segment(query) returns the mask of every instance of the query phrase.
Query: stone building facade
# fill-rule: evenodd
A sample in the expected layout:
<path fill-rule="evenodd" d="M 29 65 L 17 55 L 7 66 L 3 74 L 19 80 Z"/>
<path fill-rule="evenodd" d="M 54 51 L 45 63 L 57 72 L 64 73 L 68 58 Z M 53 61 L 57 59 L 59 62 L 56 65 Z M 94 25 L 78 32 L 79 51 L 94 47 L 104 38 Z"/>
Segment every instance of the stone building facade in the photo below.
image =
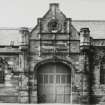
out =
<path fill-rule="evenodd" d="M 7 55 L 10 59 L 11 57 L 10 55 L 16 56 L 16 58 L 13 62 L 16 60 L 18 62 L 16 64 L 18 69 L 11 72 L 12 77 L 9 79 L 5 79 L 5 85 L 2 82 L 1 89 L 3 87 L 9 86 L 10 90 L 13 89 L 10 100 L 3 100 L 3 97 L 8 95 L 8 92 L 5 96 L 6 91 L 2 94 L 0 93 L 0 102 L 33 103 L 60 103 L 83 104 L 98 104 L 100 105 L 105 103 L 105 75 L 105 39 L 93 38 L 94 35 L 99 35 L 105 34 L 104 30 L 105 28 L 105 21 L 74 21 L 73 22 L 71 18 L 67 18 L 59 8 L 59 4 L 55 3 L 51 3 L 48 11 L 42 18 L 38 18 L 36 26 L 31 30 L 25 27 L 18 29 L 19 34 L 21 34 L 22 42 L 18 47 L 13 48 L 12 45 L 8 52 L 1 50 L 6 48 L 1 47 L 0 52 L 1 58 L 3 55 L 4 59 Z M 10 81 L 11 86 L 6 85 Z M 3 70 L 6 69 L 6 65 Z"/>

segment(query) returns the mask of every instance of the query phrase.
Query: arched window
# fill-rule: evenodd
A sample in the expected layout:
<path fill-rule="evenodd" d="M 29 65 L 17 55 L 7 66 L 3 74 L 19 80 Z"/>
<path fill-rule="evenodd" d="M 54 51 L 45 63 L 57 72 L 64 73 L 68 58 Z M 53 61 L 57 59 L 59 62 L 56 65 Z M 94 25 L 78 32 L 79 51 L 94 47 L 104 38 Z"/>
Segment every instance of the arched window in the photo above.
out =
<path fill-rule="evenodd" d="M 5 79 L 4 68 L 4 63 L 5 63 L 2 57 L 0 57 L 0 83 L 4 83 Z"/>
<path fill-rule="evenodd" d="M 105 55 L 102 59 L 100 66 L 100 84 L 105 84 Z"/>

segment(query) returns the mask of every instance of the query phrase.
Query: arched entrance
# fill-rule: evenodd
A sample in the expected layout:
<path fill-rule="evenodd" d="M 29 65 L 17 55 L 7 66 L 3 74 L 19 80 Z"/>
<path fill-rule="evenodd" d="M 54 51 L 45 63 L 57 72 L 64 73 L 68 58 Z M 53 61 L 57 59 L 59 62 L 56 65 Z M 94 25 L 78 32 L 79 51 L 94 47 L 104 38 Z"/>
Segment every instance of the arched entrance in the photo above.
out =
<path fill-rule="evenodd" d="M 37 83 L 38 85 L 37 89 L 38 95 L 38 103 L 71 103 L 71 68 L 65 64 L 60 62 L 48 62 L 46 63 L 45 63 L 41 65 L 37 68 Z"/>

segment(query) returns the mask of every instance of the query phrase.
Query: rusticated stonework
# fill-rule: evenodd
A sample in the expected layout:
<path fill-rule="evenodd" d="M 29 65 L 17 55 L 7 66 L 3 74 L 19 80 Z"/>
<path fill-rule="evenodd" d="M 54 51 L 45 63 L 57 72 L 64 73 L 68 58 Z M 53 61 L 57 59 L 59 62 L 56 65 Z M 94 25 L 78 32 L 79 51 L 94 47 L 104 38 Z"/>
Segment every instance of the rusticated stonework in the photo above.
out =
<path fill-rule="evenodd" d="M 100 104 L 105 104 L 105 46 L 105 39 L 98 39 L 92 38 L 92 34 L 96 32 L 96 30 L 94 31 L 92 27 L 94 22 L 94 27 L 100 27 L 96 24 L 100 23 L 103 28 L 105 23 L 99 22 L 90 21 L 83 22 L 85 21 L 74 21 L 73 22 L 71 18 L 67 18 L 64 14 L 59 8 L 59 4 L 55 3 L 49 5 L 51 6 L 48 11 L 42 18 L 38 18 L 36 26 L 32 30 L 24 27 L 16 30 L 21 35 L 22 41 L 21 45 L 13 47 L 15 46 L 11 45 L 10 47 L 4 48 L 2 45 L 0 48 L 0 58 L 1 56 L 0 63 L 1 61 L 0 68 L 1 82 L 0 86 L 1 90 L 0 95 L 0 102 L 17 103 L 59 103 L 80 104 L 84 104 L 88 105 L 92 104 L 96 105 L 97 104 L 102 105 Z M 91 24 L 91 26 L 87 28 L 87 24 Z M 6 99 L 3 97 L 8 97 Z M 78 31 L 78 27 L 80 27 L 79 29 Z M 10 89 L 10 91 L 7 90 Z"/>

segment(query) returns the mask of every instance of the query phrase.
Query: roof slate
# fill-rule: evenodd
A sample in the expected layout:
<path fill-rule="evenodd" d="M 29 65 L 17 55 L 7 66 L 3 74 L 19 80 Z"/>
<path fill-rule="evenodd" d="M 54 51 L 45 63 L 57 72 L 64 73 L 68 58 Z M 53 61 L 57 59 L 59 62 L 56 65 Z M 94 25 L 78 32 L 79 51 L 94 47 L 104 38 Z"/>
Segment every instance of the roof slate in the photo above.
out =
<path fill-rule="evenodd" d="M 72 22 L 73 26 L 78 30 L 76 31 L 80 31 L 81 28 L 85 28 L 86 27 L 87 29 L 87 26 L 90 30 L 90 36 L 91 36 L 96 39 L 105 39 L 105 20 L 73 20 Z"/>
<path fill-rule="evenodd" d="M 18 29 L 14 28 L 0 28 L 0 45 L 10 45 L 11 41 L 14 41 L 14 45 L 19 45 L 21 40 L 21 34 L 19 33 L 19 29 L 17 28 Z"/>

